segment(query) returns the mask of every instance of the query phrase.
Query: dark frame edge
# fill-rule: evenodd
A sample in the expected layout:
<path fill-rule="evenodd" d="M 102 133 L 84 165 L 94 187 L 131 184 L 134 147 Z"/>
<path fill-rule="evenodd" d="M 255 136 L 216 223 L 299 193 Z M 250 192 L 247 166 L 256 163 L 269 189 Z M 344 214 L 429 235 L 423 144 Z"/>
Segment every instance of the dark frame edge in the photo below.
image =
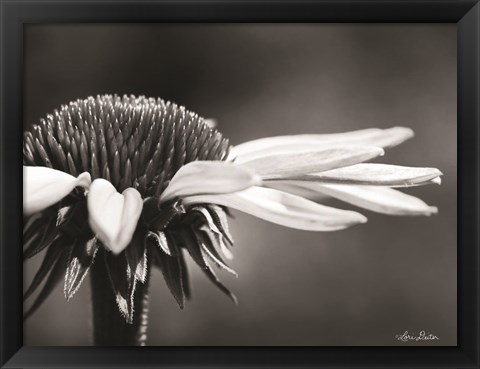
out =
<path fill-rule="evenodd" d="M 75 1 L 65 14 L 43 18 L 30 7 L 33 3 L 37 10 L 42 2 L 51 8 L 60 6 L 58 1 L 13 2 L 8 0 L 0 0 L 1 28 L 1 83 L 0 136 L 0 241 L 0 293 L 0 364 L 4 368 L 37 367 L 74 367 L 67 364 L 77 359 L 76 367 L 161 367 L 200 366 L 237 367 L 272 367 L 271 356 L 282 352 L 269 348 L 265 354 L 254 348 L 237 349 L 227 347 L 216 362 L 208 361 L 215 348 L 148 348 L 142 352 L 143 360 L 138 362 L 138 352 L 131 349 L 95 348 L 90 361 L 95 361 L 94 366 L 85 358 L 88 348 L 44 348 L 22 347 L 22 333 L 18 334 L 18 327 L 22 325 L 22 275 L 10 260 L 21 260 L 21 250 L 3 246 L 19 236 L 13 233 L 20 228 L 20 210 L 17 215 L 14 209 L 20 209 L 22 194 L 13 179 L 21 178 L 19 143 L 11 137 L 21 137 L 21 131 L 8 122 L 22 121 L 22 52 L 23 24 L 32 21 L 87 21 L 89 12 L 75 13 L 80 8 L 90 7 Z M 479 171 L 480 77 L 480 5 L 477 1 L 442 1 L 453 8 L 451 12 L 442 5 L 440 17 L 426 15 L 438 1 L 383 1 L 383 8 L 397 4 L 401 12 L 392 16 L 391 21 L 458 21 L 458 121 L 472 125 L 468 131 L 465 126 L 459 128 L 459 172 L 464 176 L 458 192 L 459 216 L 458 222 L 459 244 L 474 241 L 475 248 L 459 248 L 458 256 L 463 262 L 458 272 L 459 290 L 458 349 L 446 347 L 442 355 L 439 348 L 425 348 L 432 354 L 439 354 L 439 360 L 433 364 L 415 347 L 410 350 L 384 348 L 374 364 L 368 359 L 376 348 L 325 348 L 323 356 L 308 355 L 308 350 L 292 349 L 297 354 L 304 354 L 311 360 L 321 357 L 326 361 L 331 360 L 329 367 L 345 367 L 351 361 L 344 359 L 335 363 L 332 359 L 345 356 L 346 350 L 350 350 L 359 367 L 393 367 L 392 357 L 397 359 L 409 351 L 416 363 L 401 358 L 394 366 L 399 368 L 432 367 L 479 368 L 479 331 L 478 308 L 479 237 L 477 228 L 479 223 Z M 228 12 L 228 2 L 218 2 L 218 10 L 209 15 L 209 8 L 215 5 L 210 1 L 199 2 L 198 12 L 190 9 L 180 20 L 181 9 L 187 9 L 193 3 L 180 1 L 181 5 L 176 6 L 171 2 L 162 2 L 167 8 L 175 12 L 170 21 L 189 21 L 230 19 L 234 22 L 246 21 L 247 15 L 255 10 L 253 2 L 242 9 L 238 2 L 229 3 L 242 11 L 234 15 Z M 280 2 L 260 2 L 260 12 L 250 21 L 267 21 L 269 8 L 279 5 L 274 21 L 299 21 L 311 2 L 300 2 L 304 9 L 289 14 Z M 326 8 L 335 9 L 325 13 L 323 19 L 307 17 L 307 21 L 335 21 L 335 12 L 346 10 L 353 1 L 339 1 L 340 5 L 335 6 L 333 1 L 317 1 Z M 145 11 L 151 2 L 130 16 L 135 20 L 163 21 L 169 14 L 155 17 Z M 374 16 L 365 17 L 365 10 L 356 18 L 343 15 L 342 21 L 360 21 L 362 14 L 364 21 L 390 21 L 380 17 L 378 9 Z M 129 7 L 125 6 L 121 15 L 110 16 L 109 21 L 120 22 L 128 19 Z M 405 11 L 416 3 L 422 11 L 409 19 L 405 19 Z M 298 367 L 287 354 L 285 362 L 278 361 L 278 367 Z M 231 365 L 231 358 L 241 356 L 240 350 L 247 351 L 247 357 L 236 365 Z M 192 356 L 181 363 L 175 361 L 185 350 Z M 114 3 L 98 2 L 99 14 Z M 109 364 L 105 357 L 117 355 L 119 364 Z M 381 4 L 374 1 L 357 1 L 354 8 L 362 4 Z M 91 16 L 98 22 L 103 18 Z M 52 361 L 50 355 L 58 356 Z"/>
<path fill-rule="evenodd" d="M 479 304 L 479 274 L 480 256 L 479 247 L 480 239 L 478 231 L 479 220 L 480 154 L 479 145 L 480 133 L 480 3 L 477 3 L 458 23 L 458 38 L 457 42 L 458 52 L 458 122 L 466 122 L 471 125 L 471 130 L 458 129 L 458 173 L 463 173 L 465 179 L 459 183 L 458 192 L 458 244 L 465 244 L 465 235 L 471 235 L 470 241 L 476 246 L 471 248 L 463 247 L 458 247 L 458 259 L 464 262 L 459 265 L 458 276 L 458 299 L 459 303 L 458 316 L 458 344 L 474 364 L 478 367 L 480 360 L 478 348 L 480 344 L 479 339 L 480 323 L 478 318 Z M 467 316 L 473 319 L 474 324 L 469 326 L 466 321 Z M 476 194 L 473 198 L 469 194 Z M 471 206 L 473 201 L 476 206 Z M 464 283 L 470 280 L 470 284 Z"/>
<path fill-rule="evenodd" d="M 0 68 L 1 73 L 0 106 L 0 171 L 0 291 L 0 365 L 2 365 L 23 346 L 23 330 L 18 331 L 23 321 L 23 300 L 22 295 L 23 279 L 18 267 L 12 260 L 22 260 L 22 252 L 20 248 L 4 246 L 12 243 L 13 239 L 21 239 L 20 227 L 22 223 L 21 205 L 23 192 L 12 178 L 22 178 L 22 170 L 18 164 L 21 160 L 21 153 L 14 141 L 18 137 L 21 141 L 21 136 L 17 136 L 20 127 L 7 123 L 22 121 L 21 104 L 22 100 L 16 101 L 17 97 L 21 97 L 23 84 L 23 48 L 15 45 L 23 45 L 23 25 L 17 17 L 9 17 L 10 11 L 8 2 L 0 0 L 1 31 L 0 29 L 1 45 L 0 53 L 1 57 Z M 18 230 L 16 235 L 13 230 Z"/>

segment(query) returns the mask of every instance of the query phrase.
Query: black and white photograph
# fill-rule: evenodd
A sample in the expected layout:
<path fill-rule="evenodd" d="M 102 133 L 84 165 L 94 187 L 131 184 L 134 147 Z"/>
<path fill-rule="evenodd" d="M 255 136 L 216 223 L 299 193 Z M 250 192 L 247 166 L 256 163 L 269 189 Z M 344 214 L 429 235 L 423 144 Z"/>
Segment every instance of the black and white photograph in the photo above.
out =
<path fill-rule="evenodd" d="M 23 161 L 23 341 L 28 346 L 457 346 L 457 25 L 453 23 L 44 23 L 24 26 Z"/>

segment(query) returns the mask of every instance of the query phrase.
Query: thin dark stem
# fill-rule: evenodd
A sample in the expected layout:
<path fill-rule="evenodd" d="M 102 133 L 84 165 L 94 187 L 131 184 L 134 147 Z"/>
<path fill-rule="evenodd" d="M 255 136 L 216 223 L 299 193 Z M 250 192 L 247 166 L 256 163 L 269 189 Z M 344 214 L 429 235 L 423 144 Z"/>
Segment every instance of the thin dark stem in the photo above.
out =
<path fill-rule="evenodd" d="M 110 282 L 105 263 L 103 263 L 103 255 L 97 255 L 96 262 L 92 265 L 90 273 L 91 277 L 91 287 L 93 323 L 93 337 L 95 346 L 146 346 L 148 319 L 148 298 L 149 270 L 145 284 L 137 283 L 134 301 L 134 309 L 133 324 L 128 324 L 120 313 L 116 303 L 115 298 Z M 99 254 L 105 251 L 99 249 Z"/>

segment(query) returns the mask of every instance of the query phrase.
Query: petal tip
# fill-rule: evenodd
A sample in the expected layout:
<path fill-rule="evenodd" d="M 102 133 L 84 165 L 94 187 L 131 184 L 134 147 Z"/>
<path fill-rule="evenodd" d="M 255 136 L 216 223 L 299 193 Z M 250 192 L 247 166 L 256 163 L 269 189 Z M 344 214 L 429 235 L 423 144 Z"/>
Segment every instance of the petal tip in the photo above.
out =
<path fill-rule="evenodd" d="M 376 147 L 376 148 L 378 151 L 378 156 L 383 156 L 385 155 L 385 151 L 384 149 L 380 147 Z"/>
<path fill-rule="evenodd" d="M 336 228 L 332 228 L 332 230 L 341 230 L 349 228 L 360 224 L 364 224 L 368 222 L 368 218 L 362 214 L 359 213 L 354 211 L 344 211 L 347 218 L 344 218 L 342 222 L 338 223 L 338 225 Z"/>
<path fill-rule="evenodd" d="M 390 133 L 393 133 L 399 139 L 399 143 L 400 143 L 407 140 L 412 138 L 415 136 L 415 132 L 410 128 L 402 126 L 396 126 L 389 129 Z"/>
<path fill-rule="evenodd" d="M 385 132 L 390 135 L 390 137 L 388 141 L 385 146 L 385 147 L 390 148 L 398 145 L 411 138 L 415 135 L 413 130 L 409 128 L 400 126 L 396 126 L 389 129 L 386 129 Z"/>
<path fill-rule="evenodd" d="M 393 130 L 403 134 L 403 136 L 407 139 L 414 137 L 415 133 L 414 132 L 411 128 L 400 126 L 396 126 L 391 129 L 393 132 Z"/>
<path fill-rule="evenodd" d="M 357 214 L 356 217 L 356 222 L 352 224 L 363 224 L 367 223 L 368 219 L 368 218 L 363 215 L 359 213 L 355 213 Z"/>
<path fill-rule="evenodd" d="M 123 245 L 117 245 L 112 244 L 108 245 L 105 245 L 108 249 L 109 250 L 111 251 L 113 255 L 117 256 L 125 249 L 128 244 L 123 247 Z"/>
<path fill-rule="evenodd" d="M 77 186 L 83 187 L 84 188 L 88 188 L 90 185 L 92 181 L 91 180 L 91 176 L 89 172 L 82 172 L 77 178 Z"/>
<path fill-rule="evenodd" d="M 431 180 L 432 183 L 437 185 L 441 185 L 442 181 L 440 176 L 438 177 L 437 177 Z"/>

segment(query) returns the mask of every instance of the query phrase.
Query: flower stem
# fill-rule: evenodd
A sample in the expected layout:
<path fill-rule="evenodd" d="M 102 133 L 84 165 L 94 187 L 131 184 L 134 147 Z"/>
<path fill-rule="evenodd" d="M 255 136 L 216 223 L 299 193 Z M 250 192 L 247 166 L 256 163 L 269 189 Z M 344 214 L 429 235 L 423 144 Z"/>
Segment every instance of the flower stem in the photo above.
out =
<path fill-rule="evenodd" d="M 97 262 L 93 263 L 90 271 L 91 279 L 91 290 L 93 322 L 93 337 L 95 346 L 146 346 L 148 319 L 148 288 L 150 273 L 149 269 L 145 284 L 138 282 L 136 288 L 134 299 L 134 314 L 132 324 L 127 323 L 124 318 L 120 313 L 115 300 L 105 263 L 101 262 L 103 255 L 97 255 Z M 98 250 L 99 254 L 105 252 L 104 250 Z"/>

